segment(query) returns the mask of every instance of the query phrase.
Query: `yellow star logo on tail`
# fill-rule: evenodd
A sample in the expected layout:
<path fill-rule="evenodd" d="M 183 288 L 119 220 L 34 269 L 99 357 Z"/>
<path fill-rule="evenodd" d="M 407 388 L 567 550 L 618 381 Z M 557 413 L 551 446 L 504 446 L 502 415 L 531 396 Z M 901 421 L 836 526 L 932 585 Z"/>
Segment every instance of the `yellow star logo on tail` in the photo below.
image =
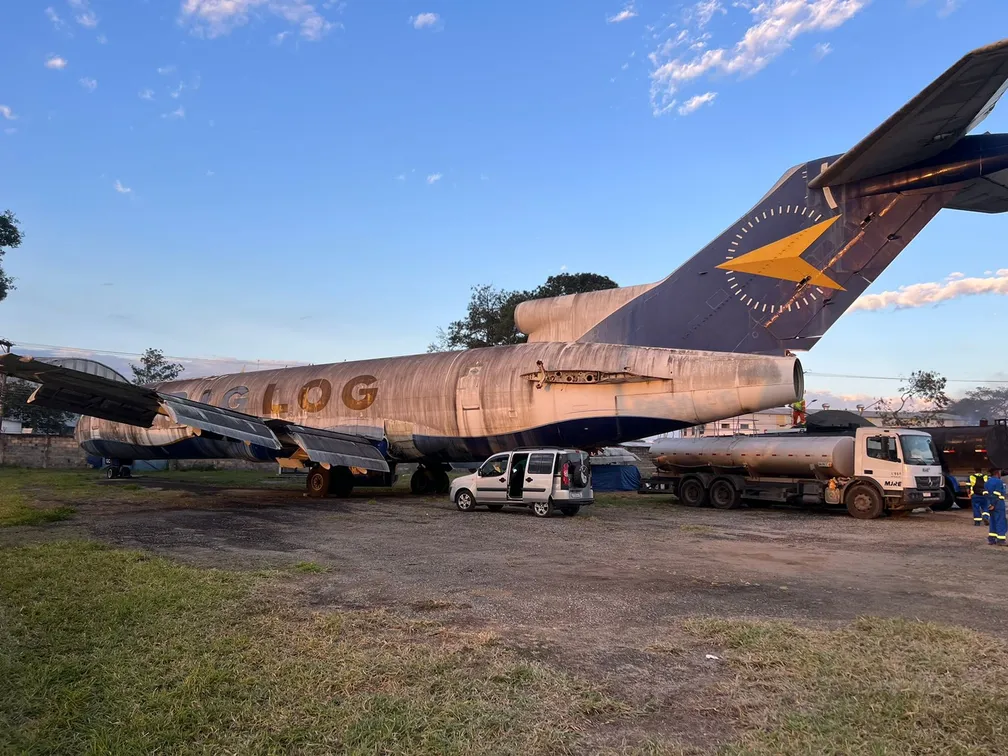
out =
<path fill-rule="evenodd" d="M 838 290 L 844 288 L 800 257 L 840 216 L 835 216 L 817 224 L 718 265 L 717 268 L 801 283 L 806 282 L 812 285 Z"/>

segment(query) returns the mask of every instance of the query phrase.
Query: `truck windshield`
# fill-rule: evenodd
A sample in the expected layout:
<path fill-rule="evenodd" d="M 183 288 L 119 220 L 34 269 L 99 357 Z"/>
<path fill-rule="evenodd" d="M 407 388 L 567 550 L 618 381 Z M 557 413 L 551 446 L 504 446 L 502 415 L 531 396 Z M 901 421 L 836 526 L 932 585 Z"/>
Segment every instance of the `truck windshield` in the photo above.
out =
<path fill-rule="evenodd" d="M 899 434 L 906 464 L 919 465 L 928 465 L 937 464 L 937 457 L 931 436 L 921 435 Z"/>

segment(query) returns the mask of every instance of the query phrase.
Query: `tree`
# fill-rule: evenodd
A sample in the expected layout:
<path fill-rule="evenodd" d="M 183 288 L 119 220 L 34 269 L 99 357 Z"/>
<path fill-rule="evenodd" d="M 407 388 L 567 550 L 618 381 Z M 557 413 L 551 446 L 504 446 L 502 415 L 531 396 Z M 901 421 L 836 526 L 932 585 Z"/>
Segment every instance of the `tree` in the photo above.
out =
<path fill-rule="evenodd" d="M 981 386 L 967 392 L 964 398 L 951 404 L 949 411 L 954 414 L 974 422 L 981 420 L 992 420 L 1008 418 L 1008 387 L 996 388 Z"/>
<path fill-rule="evenodd" d="M 0 216 L 0 263 L 7 250 L 19 247 L 23 238 L 15 215 L 10 210 L 6 210 Z M 6 275 L 0 264 L 0 301 L 4 300 L 9 292 L 15 288 L 12 277 Z"/>
<path fill-rule="evenodd" d="M 131 364 L 131 368 L 134 375 L 134 383 L 139 385 L 165 382 L 175 380 L 183 370 L 182 364 L 168 362 L 160 349 L 148 348 L 141 357 L 141 366 Z"/>
<path fill-rule="evenodd" d="M 880 417 L 886 425 L 899 427 L 944 425 L 944 420 L 940 415 L 948 410 L 952 400 L 944 393 L 948 381 L 936 371 L 914 371 L 899 389 L 900 396 L 899 400 L 880 399 L 878 404 Z M 902 414 L 906 410 L 913 414 Z"/>
<path fill-rule="evenodd" d="M 466 317 L 451 323 L 446 330 L 439 328 L 437 339 L 427 349 L 431 352 L 523 343 L 527 341 L 527 336 L 518 331 L 514 321 L 514 311 L 524 301 L 613 288 L 617 287 L 616 282 L 606 276 L 592 273 L 563 273 L 548 277 L 545 283 L 532 291 L 515 291 L 499 290 L 488 284 L 473 287 Z"/>
<path fill-rule="evenodd" d="M 59 435 L 66 431 L 67 425 L 73 421 L 74 415 L 64 412 L 50 409 L 27 403 L 28 399 L 35 390 L 38 385 L 14 378 L 8 378 L 4 400 L 4 413 L 8 418 L 20 421 L 25 428 L 31 427 L 35 434 L 50 435 Z"/>

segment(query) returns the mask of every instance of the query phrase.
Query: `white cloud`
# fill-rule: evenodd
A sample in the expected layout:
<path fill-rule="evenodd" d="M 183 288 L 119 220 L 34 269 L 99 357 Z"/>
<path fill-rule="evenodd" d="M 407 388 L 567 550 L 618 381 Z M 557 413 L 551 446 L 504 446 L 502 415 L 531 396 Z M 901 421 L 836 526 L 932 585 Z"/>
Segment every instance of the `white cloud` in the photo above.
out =
<path fill-rule="evenodd" d="M 76 16 L 76 21 L 82 26 L 86 28 L 95 28 L 98 24 L 98 19 L 94 12 L 90 10 Z"/>
<path fill-rule="evenodd" d="M 156 69 L 159 75 L 166 75 L 172 73 L 176 71 L 176 67 L 173 63 L 172 65 L 161 66 Z"/>
<path fill-rule="evenodd" d="M 410 17 L 409 21 L 413 26 L 416 29 L 430 28 L 436 26 L 440 21 L 440 16 L 436 13 L 430 12 L 426 12 Z"/>
<path fill-rule="evenodd" d="M 50 55 L 44 64 L 46 68 L 53 70 L 63 70 L 67 65 L 66 59 L 56 55 Z"/>
<path fill-rule="evenodd" d="M 941 18 L 945 18 L 955 12 L 961 4 L 961 0 L 944 0 L 941 7 L 938 12 L 938 16 Z"/>
<path fill-rule="evenodd" d="M 98 81 L 92 78 L 84 77 L 79 80 L 82 87 L 86 89 L 89 92 L 94 92 L 98 85 Z"/>
<path fill-rule="evenodd" d="M 966 278 L 959 274 L 951 274 L 945 282 L 933 282 L 914 284 L 902 287 L 895 291 L 886 291 L 878 294 L 864 295 L 857 299 L 850 308 L 851 311 L 917 308 L 964 297 L 986 294 L 995 294 L 1008 295 L 1008 267 L 992 273 L 988 270 L 983 278 L 978 277 Z"/>
<path fill-rule="evenodd" d="M 439 181 L 442 177 L 442 173 L 434 173 L 427 176 L 426 180 L 428 184 L 433 184 Z"/>
<path fill-rule="evenodd" d="M 65 23 L 54 8 L 50 7 L 45 7 L 45 13 L 47 17 L 53 25 L 55 29 L 60 30 L 65 26 Z"/>
<path fill-rule="evenodd" d="M 131 193 L 132 189 L 123 185 L 120 180 L 117 179 L 114 183 L 114 187 L 117 192 L 123 194 L 127 194 Z"/>
<path fill-rule="evenodd" d="M 627 70 L 629 66 L 629 64 L 628 62 L 624 62 L 621 66 L 621 70 Z"/>
<path fill-rule="evenodd" d="M 154 91 L 149 88 L 145 88 L 138 93 L 138 96 L 142 99 L 150 101 L 154 99 Z"/>
<path fill-rule="evenodd" d="M 956 280 L 964 278 L 966 276 L 960 272 L 952 272 L 947 276 L 947 280 Z"/>
<path fill-rule="evenodd" d="M 173 99 L 178 99 L 181 93 L 185 88 L 184 82 L 179 82 L 176 88 L 170 92 L 170 97 Z"/>
<path fill-rule="evenodd" d="M 815 45 L 813 49 L 813 55 L 816 60 L 821 60 L 831 53 L 833 49 L 832 45 L 828 42 L 820 42 Z"/>
<path fill-rule="evenodd" d="M 403 182 L 407 179 L 406 178 L 405 174 L 399 174 L 395 177 L 397 181 Z"/>
<path fill-rule="evenodd" d="M 727 12 L 719 0 L 701 0 L 693 7 L 693 13 L 697 22 L 697 26 L 701 29 L 709 23 L 717 12 L 723 14 Z"/>
<path fill-rule="evenodd" d="M 16 120 L 17 116 L 14 112 L 12 108 L 6 105 L 0 105 L 0 117 L 2 117 L 6 120 Z"/>
<path fill-rule="evenodd" d="M 185 119 L 185 111 L 184 106 L 180 106 L 175 110 L 171 112 L 167 113 L 163 113 L 161 117 L 168 119 Z"/>
<path fill-rule="evenodd" d="M 667 41 L 649 56 L 654 67 L 651 76 L 651 101 L 654 114 L 659 115 L 669 111 L 678 91 L 684 86 L 708 74 L 724 74 L 745 77 L 757 73 L 790 47 L 792 41 L 803 34 L 835 29 L 853 17 L 864 8 L 869 0 L 765 0 L 751 9 L 754 22 L 732 48 L 714 48 L 689 58 L 672 55 L 676 45 Z"/>
<path fill-rule="evenodd" d="M 302 37 L 316 42 L 336 25 L 316 11 L 315 6 L 306 0 L 183 0 L 181 10 L 181 22 L 190 26 L 192 32 L 198 35 L 212 38 L 228 34 L 234 29 L 248 23 L 252 13 L 266 13 L 281 17 L 289 23 L 298 26 Z"/>
<path fill-rule="evenodd" d="M 716 97 L 717 92 L 707 92 L 702 94 L 693 96 L 686 101 L 683 105 L 678 108 L 678 113 L 683 116 L 691 114 L 705 105 L 712 104 Z"/>
<path fill-rule="evenodd" d="M 282 44 L 287 37 L 291 35 L 292 31 L 286 30 L 288 31 L 283 31 L 275 35 L 273 39 L 273 43 L 277 45 Z"/>
<path fill-rule="evenodd" d="M 627 3 L 621 11 L 607 18 L 607 23 L 620 23 L 636 17 L 638 14 L 634 6 L 633 1 Z"/>
<path fill-rule="evenodd" d="M 97 42 L 102 45 L 107 44 L 108 40 L 105 34 L 99 34 L 96 38 Z"/>

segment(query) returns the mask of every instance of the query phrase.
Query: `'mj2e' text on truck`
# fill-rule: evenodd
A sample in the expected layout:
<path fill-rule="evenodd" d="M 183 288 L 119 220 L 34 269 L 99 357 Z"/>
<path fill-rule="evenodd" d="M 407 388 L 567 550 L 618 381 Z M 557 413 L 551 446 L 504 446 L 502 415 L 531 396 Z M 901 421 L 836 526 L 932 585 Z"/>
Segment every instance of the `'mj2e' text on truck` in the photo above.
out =
<path fill-rule="evenodd" d="M 927 432 L 859 426 L 843 432 L 803 430 L 764 435 L 657 440 L 650 448 L 658 473 L 641 487 L 643 492 L 670 491 L 685 505 L 732 509 L 747 500 L 753 502 L 846 507 L 851 516 L 862 519 L 876 518 L 887 511 L 907 511 L 945 501 L 942 473 L 932 439 Z"/>

